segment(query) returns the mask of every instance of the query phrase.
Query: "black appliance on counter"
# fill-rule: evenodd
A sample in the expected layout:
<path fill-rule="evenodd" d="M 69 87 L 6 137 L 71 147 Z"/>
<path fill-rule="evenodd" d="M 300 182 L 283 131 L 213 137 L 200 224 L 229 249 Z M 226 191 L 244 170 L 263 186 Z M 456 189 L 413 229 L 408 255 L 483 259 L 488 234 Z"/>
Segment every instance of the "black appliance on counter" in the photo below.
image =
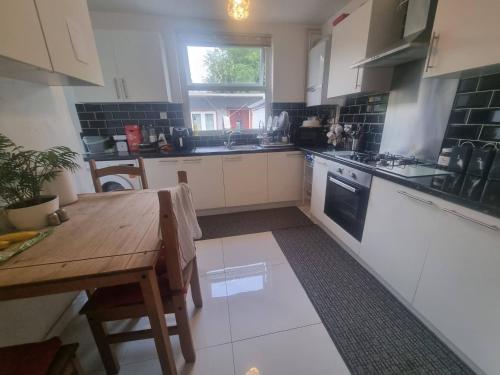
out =
<path fill-rule="evenodd" d="M 329 163 L 325 200 L 324 213 L 331 219 L 359 241 L 361 241 L 363 233 L 367 209 L 372 178 L 372 174 L 352 168 L 333 161 Z"/>
<path fill-rule="evenodd" d="M 328 131 L 328 127 L 319 126 L 321 127 L 298 127 L 295 132 L 293 141 L 295 145 L 300 146 L 323 146 L 327 144 L 327 138 L 326 134 Z"/>
<path fill-rule="evenodd" d="M 173 145 L 176 151 L 189 151 L 193 149 L 192 134 L 190 129 L 186 128 L 172 128 L 172 139 Z"/>

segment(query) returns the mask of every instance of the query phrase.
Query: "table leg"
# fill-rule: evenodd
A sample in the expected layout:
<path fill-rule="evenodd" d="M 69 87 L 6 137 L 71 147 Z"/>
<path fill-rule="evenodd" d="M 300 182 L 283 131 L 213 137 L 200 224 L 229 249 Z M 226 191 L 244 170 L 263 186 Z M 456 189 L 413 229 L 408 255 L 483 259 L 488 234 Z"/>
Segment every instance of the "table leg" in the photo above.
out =
<path fill-rule="evenodd" d="M 177 373 L 167 327 L 165 318 L 165 314 L 155 272 L 152 270 L 146 273 L 142 276 L 140 284 L 151 327 L 163 374 L 168 375 L 176 375 Z"/>

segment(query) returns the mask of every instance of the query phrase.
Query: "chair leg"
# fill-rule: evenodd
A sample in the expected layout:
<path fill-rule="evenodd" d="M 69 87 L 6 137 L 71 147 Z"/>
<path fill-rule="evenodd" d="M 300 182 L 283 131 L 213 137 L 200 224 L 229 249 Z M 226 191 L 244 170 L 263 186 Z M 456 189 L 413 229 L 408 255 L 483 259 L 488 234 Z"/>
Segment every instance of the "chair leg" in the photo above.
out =
<path fill-rule="evenodd" d="M 114 353 L 111 347 L 107 341 L 107 331 L 104 323 L 95 320 L 88 316 L 87 315 L 88 322 L 101 357 L 101 359 L 106 370 L 107 374 L 117 374 L 119 371 L 119 365 Z"/>
<path fill-rule="evenodd" d="M 194 305 L 198 308 L 201 308 L 203 305 L 200 283 L 199 279 L 199 275 L 197 263 L 197 258 L 193 259 L 193 266 L 191 278 L 190 282 L 191 290 L 192 297 Z"/>
<path fill-rule="evenodd" d="M 195 362 L 196 356 L 190 328 L 189 317 L 188 317 L 186 301 L 184 296 L 175 296 L 174 300 L 176 323 L 178 329 L 178 333 L 182 352 L 186 362 L 191 363 Z"/>

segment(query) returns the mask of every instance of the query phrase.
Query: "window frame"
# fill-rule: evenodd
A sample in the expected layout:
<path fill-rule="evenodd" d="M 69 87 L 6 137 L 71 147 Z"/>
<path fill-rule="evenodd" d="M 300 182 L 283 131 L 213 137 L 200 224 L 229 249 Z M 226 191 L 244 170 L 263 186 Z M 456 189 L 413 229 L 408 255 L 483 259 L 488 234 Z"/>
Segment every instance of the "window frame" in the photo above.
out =
<path fill-rule="evenodd" d="M 261 91 L 265 92 L 266 88 L 266 49 L 265 47 L 238 45 L 223 44 L 215 45 L 208 43 L 187 43 L 184 46 L 185 59 L 184 57 L 184 68 L 186 73 L 187 87 L 188 91 L 209 91 L 216 92 L 239 91 L 251 92 L 254 91 Z M 228 83 L 224 84 L 210 83 L 193 83 L 192 80 L 189 61 L 188 47 L 202 47 L 225 48 L 233 47 L 238 48 L 238 47 L 245 48 L 256 48 L 260 49 L 260 60 L 259 83 Z"/>
<path fill-rule="evenodd" d="M 206 36 L 199 36 L 177 34 L 177 51 L 179 58 L 179 72 L 181 89 L 183 101 L 183 110 L 186 123 L 186 127 L 193 129 L 192 123 L 189 91 L 208 91 L 226 93 L 242 91 L 249 92 L 263 92 L 265 99 L 265 119 L 271 114 L 272 84 L 272 63 L 273 53 L 271 41 L 271 37 L 267 36 L 262 37 L 258 35 L 230 34 L 220 35 L 212 34 L 210 37 L 216 41 L 208 41 Z M 187 50 L 187 46 L 226 47 L 255 47 L 261 49 L 261 84 L 250 84 L 246 85 L 232 84 L 194 84 L 190 82 L 191 78 L 189 67 L 189 62 Z M 207 136 L 224 134 L 227 130 L 204 130 L 198 135 Z M 247 39 L 257 39 L 261 38 L 268 41 L 261 44 L 259 42 L 253 43 L 245 43 L 244 40 Z M 258 132 L 258 129 L 245 129 L 241 132 L 254 134 Z"/>

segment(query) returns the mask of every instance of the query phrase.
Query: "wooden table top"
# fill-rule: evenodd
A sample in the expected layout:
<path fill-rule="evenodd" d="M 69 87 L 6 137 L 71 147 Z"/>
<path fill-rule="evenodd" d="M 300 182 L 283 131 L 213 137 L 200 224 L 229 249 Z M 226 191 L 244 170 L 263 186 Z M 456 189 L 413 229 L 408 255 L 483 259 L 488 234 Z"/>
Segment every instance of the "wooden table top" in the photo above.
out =
<path fill-rule="evenodd" d="M 154 266 L 160 245 L 158 230 L 159 210 L 157 191 L 153 190 L 143 190 L 81 195 L 77 202 L 65 207 L 69 214 L 70 220 L 54 228 L 54 232 L 37 244 L 6 262 L 0 266 L 0 288 L 10 286 L 71 278 L 78 278 L 99 274 L 150 268 Z"/>

